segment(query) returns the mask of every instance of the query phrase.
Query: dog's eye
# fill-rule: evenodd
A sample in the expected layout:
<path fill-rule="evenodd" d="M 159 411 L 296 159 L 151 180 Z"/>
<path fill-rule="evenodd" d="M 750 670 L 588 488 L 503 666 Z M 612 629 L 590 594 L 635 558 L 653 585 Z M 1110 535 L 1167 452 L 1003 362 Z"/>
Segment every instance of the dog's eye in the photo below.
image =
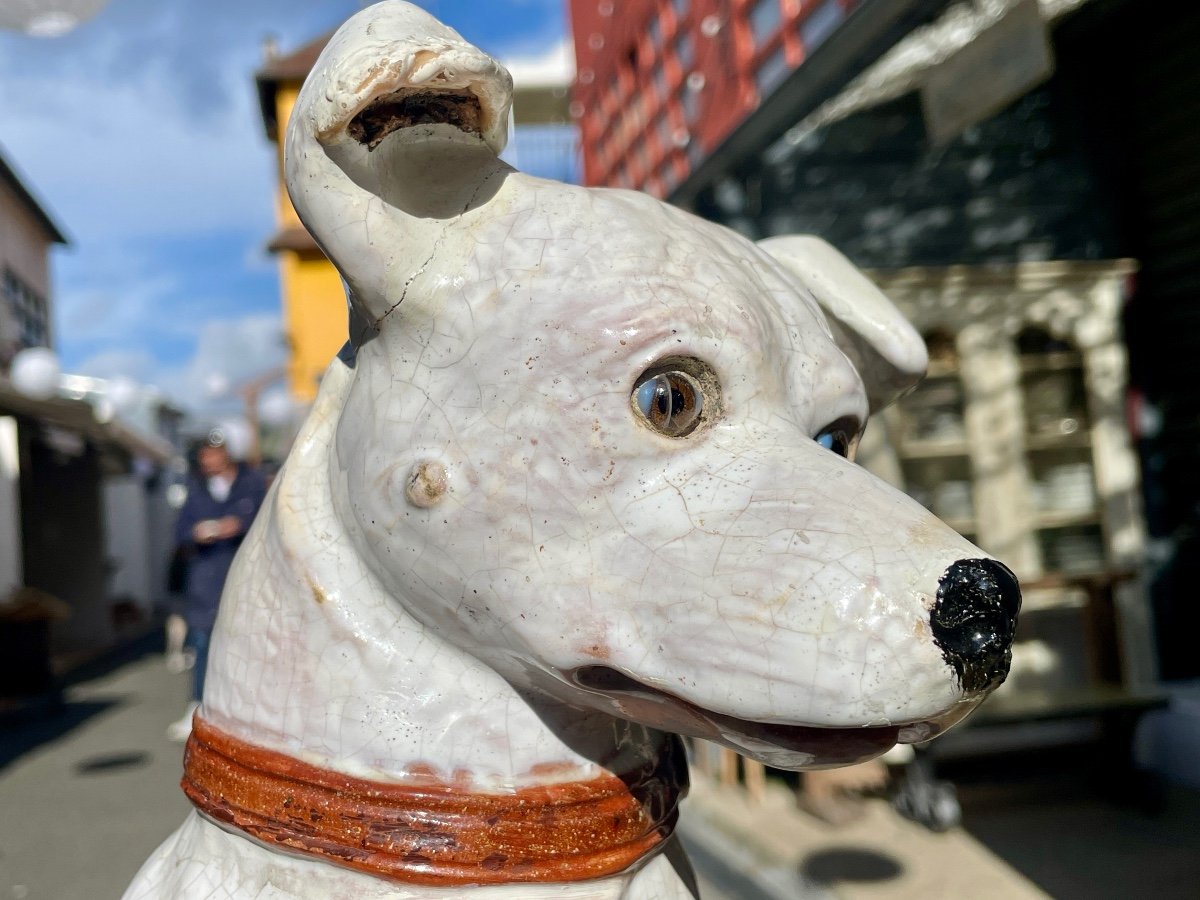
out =
<path fill-rule="evenodd" d="M 662 434 L 672 437 L 682 437 L 692 432 L 699 423 L 703 406 L 702 388 L 694 377 L 683 371 L 672 369 L 648 372 L 636 383 L 632 396 L 633 406 L 649 424 Z"/>
<path fill-rule="evenodd" d="M 816 437 L 816 441 L 823 447 L 839 455 L 844 457 L 848 455 L 849 447 L 849 441 L 844 433 L 839 431 L 828 431 L 820 434 Z"/>
<path fill-rule="evenodd" d="M 840 420 L 823 429 L 815 436 L 814 440 L 823 447 L 847 459 L 853 459 L 858 440 L 858 428 L 845 421 Z"/>

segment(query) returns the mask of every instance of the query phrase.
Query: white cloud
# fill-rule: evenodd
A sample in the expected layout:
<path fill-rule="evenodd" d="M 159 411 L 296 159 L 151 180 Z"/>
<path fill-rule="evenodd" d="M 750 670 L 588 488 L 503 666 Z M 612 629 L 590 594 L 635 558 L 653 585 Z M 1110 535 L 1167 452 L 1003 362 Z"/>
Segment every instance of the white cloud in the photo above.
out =
<path fill-rule="evenodd" d="M 0 32 L 0 141 L 73 244 L 57 254 L 54 295 L 58 346 L 70 368 L 101 377 L 129 376 L 161 388 L 179 404 L 196 409 L 213 407 L 204 386 L 210 373 L 222 372 L 234 386 L 284 362 L 275 265 L 260 249 L 274 227 L 275 155 L 262 129 L 252 75 L 261 63 L 261 39 L 274 32 L 285 53 L 298 48 L 364 5 L 357 0 L 113 0 L 98 16 L 59 39 L 41 40 Z M 492 5 L 456 0 L 422 2 L 474 41 L 522 65 L 533 60 L 535 71 L 563 64 L 561 0 L 510 0 Z"/>
<path fill-rule="evenodd" d="M 279 317 L 268 314 L 255 314 L 239 318 L 227 319 L 211 319 L 202 326 L 196 346 L 196 353 L 180 373 L 182 395 L 197 397 L 204 392 L 214 373 L 226 377 L 235 390 L 239 385 L 282 366 L 287 356 Z"/>
<path fill-rule="evenodd" d="M 83 361 L 77 368 L 79 374 L 107 380 L 122 378 L 130 378 L 145 385 L 158 386 L 158 377 L 161 371 L 161 366 L 151 353 L 145 349 L 112 349 L 101 352 Z"/>
<path fill-rule="evenodd" d="M 149 71 L 144 81 L 88 82 L 74 78 L 50 79 L 31 73 L 5 73 L 5 93 L 17 96 L 17 102 L 6 104 L 5 142 L 22 167 L 32 175 L 35 186 L 77 244 L 85 248 L 114 234 L 168 236 L 208 232 L 235 223 L 269 229 L 272 218 L 273 157 L 257 125 L 250 86 L 231 94 L 231 104 L 207 117 L 191 116 L 170 84 L 155 79 Z"/>
<path fill-rule="evenodd" d="M 181 369 L 162 372 L 160 386 L 193 410 L 220 409 L 239 403 L 236 393 L 238 386 L 283 367 L 286 357 L 284 339 L 279 316 L 258 314 L 232 319 L 216 319 L 205 322 L 200 330 L 195 354 Z M 222 376 L 232 388 L 224 397 L 211 397 L 209 391 L 214 376 Z"/>
<path fill-rule="evenodd" d="M 195 354 L 182 365 L 163 364 L 150 351 L 138 349 L 120 349 L 103 351 L 81 362 L 77 367 L 80 374 L 109 379 L 128 377 L 161 390 L 177 404 L 197 417 L 212 419 L 240 409 L 241 403 L 237 388 L 268 373 L 281 371 L 286 359 L 280 318 L 269 314 L 254 314 L 236 318 L 209 320 L 200 325 Z M 214 396 L 212 386 L 218 382 L 227 386 L 223 393 Z"/>
<path fill-rule="evenodd" d="M 575 76 L 575 59 L 573 43 L 566 37 L 529 55 L 515 56 L 501 60 L 512 76 L 515 88 L 530 87 L 567 87 Z"/>

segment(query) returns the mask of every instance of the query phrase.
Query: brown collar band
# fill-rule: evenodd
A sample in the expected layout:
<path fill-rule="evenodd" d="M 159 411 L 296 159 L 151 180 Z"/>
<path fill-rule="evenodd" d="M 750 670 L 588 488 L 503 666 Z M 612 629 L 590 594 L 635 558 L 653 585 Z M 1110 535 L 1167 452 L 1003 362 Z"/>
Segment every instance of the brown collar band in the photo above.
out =
<path fill-rule="evenodd" d="M 686 767 L 678 741 L 653 765 L 621 777 L 607 773 L 593 780 L 525 788 L 502 794 L 469 793 L 450 784 L 429 780 L 418 786 L 369 781 L 312 766 L 281 753 L 249 744 L 220 731 L 197 716 L 185 752 L 183 790 L 200 811 L 265 843 L 393 880 L 428 886 L 577 881 L 620 873 L 657 847 L 673 832 L 678 804 L 686 790 Z"/>

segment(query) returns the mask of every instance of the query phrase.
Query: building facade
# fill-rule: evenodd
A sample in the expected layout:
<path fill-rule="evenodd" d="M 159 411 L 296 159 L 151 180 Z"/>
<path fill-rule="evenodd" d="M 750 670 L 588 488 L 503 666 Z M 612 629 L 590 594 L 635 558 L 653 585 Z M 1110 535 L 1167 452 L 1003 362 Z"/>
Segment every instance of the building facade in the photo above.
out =
<path fill-rule="evenodd" d="M 27 347 L 52 346 L 52 337 L 49 298 L 51 290 L 49 252 L 54 245 L 66 245 L 66 238 L 30 192 L 7 161 L 0 154 L 0 371 L 5 371 L 16 353 Z"/>
<path fill-rule="evenodd" d="M 25 347 L 51 346 L 50 297 L 50 251 L 53 246 L 66 244 L 65 236 L 32 194 L 7 160 L 0 153 L 0 375 L 7 378 L 14 356 Z M 22 443 L 17 418 L 3 416 L 5 410 L 0 406 L 0 598 L 22 584 L 24 566 L 22 533 L 21 474 Z"/>
<path fill-rule="evenodd" d="M 170 557 L 170 514 L 161 489 L 165 467 L 174 454 L 169 435 L 181 414 L 158 397 L 146 399 L 145 422 L 122 421 L 104 394 L 104 383 L 78 376 L 60 376 L 48 396 L 29 396 L 10 379 L 11 360 L 22 350 L 34 347 L 53 349 L 51 251 L 67 239 L 10 164 L 0 157 L 0 701 L 53 689 L 52 657 L 59 669 L 103 650 L 151 621 L 155 605 L 165 598 L 165 569 Z"/>
<path fill-rule="evenodd" d="M 628 0 L 571 0 L 570 7 L 577 66 L 572 112 L 580 125 L 584 183 L 634 188 L 684 204 L 695 186 L 723 167 L 729 155 L 757 145 L 782 122 L 791 123 L 839 88 L 851 72 L 865 65 L 942 3 L 895 0 Z"/>
<path fill-rule="evenodd" d="M 287 194 L 283 179 L 283 137 L 291 111 L 304 80 L 330 36 L 324 35 L 292 53 L 280 56 L 268 49 L 266 62 L 256 76 L 261 113 L 266 135 L 275 147 L 277 172 L 276 197 L 277 230 L 268 243 L 268 249 L 276 255 L 279 266 L 285 336 L 288 344 L 287 379 L 290 392 L 296 400 L 306 404 L 314 400 L 321 375 L 346 338 L 347 324 L 345 302 L 340 277 L 300 222 Z"/>

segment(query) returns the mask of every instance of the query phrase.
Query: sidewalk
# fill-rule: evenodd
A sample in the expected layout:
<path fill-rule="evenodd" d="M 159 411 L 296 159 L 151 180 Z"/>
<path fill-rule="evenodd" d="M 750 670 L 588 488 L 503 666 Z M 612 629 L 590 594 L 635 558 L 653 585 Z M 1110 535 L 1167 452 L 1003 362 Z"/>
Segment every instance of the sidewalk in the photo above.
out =
<path fill-rule="evenodd" d="M 883 799 L 866 799 L 864 816 L 851 823 L 834 829 L 797 809 L 793 793 L 779 782 L 769 780 L 764 802 L 752 806 L 746 791 L 724 786 L 695 772 L 689 800 L 685 801 L 683 835 L 708 851 L 733 861 L 772 900 L 787 898 L 855 900 L 931 900 L 935 898 L 971 898 L 975 900 L 1032 900 L 1048 896 L 960 828 L 938 835 L 897 815 Z"/>
<path fill-rule="evenodd" d="M 1194 900 L 1200 893 L 1200 792 L 1164 784 L 1161 798 L 1139 805 L 1112 801 L 1113 788 L 1122 786 L 1090 748 L 1083 746 L 1005 757 L 963 760 L 941 773 L 956 782 L 965 825 L 939 835 L 898 816 L 883 799 L 866 800 L 864 817 L 843 827 L 826 826 L 797 809 L 791 789 L 769 778 L 765 802 L 752 806 L 747 793 L 696 773 L 683 818 L 682 835 L 722 861 L 735 863 L 742 876 L 756 884 L 755 900 L 793 898 L 808 900 L 939 900 L 943 898 L 1100 900 L 1153 897 L 1157 900 Z"/>
<path fill-rule="evenodd" d="M 188 675 L 169 675 L 160 653 L 146 653 L 111 672 L 66 688 L 63 713 L 29 722 L 0 722 L 0 898 L 19 900 L 101 900 L 118 897 L 152 849 L 181 822 L 189 806 L 178 785 L 183 747 L 165 738 L 165 725 L 182 715 L 188 692 Z"/>

